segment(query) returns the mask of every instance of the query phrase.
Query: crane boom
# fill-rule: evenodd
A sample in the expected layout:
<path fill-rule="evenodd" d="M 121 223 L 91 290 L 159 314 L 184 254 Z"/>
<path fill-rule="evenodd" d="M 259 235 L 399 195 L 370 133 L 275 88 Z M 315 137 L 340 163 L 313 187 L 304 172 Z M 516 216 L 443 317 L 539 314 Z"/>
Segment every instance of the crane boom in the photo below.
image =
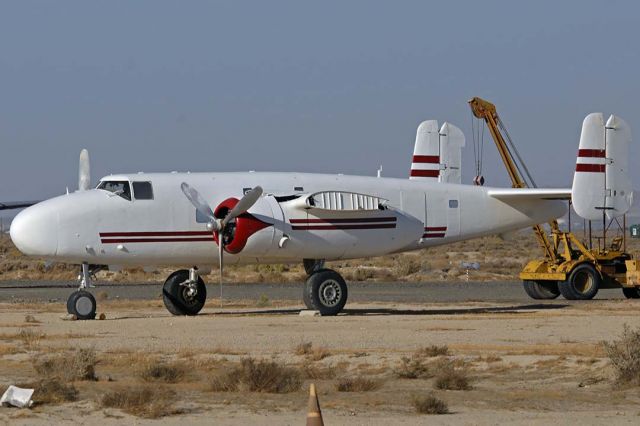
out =
<path fill-rule="evenodd" d="M 494 104 L 478 97 L 474 97 L 468 102 L 475 117 L 484 120 L 490 132 L 511 180 L 513 188 L 524 188 L 529 187 L 518 169 L 516 162 L 501 132 L 499 124 L 501 122 Z M 558 263 L 558 258 L 557 245 L 550 242 L 542 226 L 536 224 L 533 229 L 537 239 L 543 250 L 547 259 L 553 263 Z M 554 235 L 560 232 L 557 220 L 552 220 L 549 224 Z"/>

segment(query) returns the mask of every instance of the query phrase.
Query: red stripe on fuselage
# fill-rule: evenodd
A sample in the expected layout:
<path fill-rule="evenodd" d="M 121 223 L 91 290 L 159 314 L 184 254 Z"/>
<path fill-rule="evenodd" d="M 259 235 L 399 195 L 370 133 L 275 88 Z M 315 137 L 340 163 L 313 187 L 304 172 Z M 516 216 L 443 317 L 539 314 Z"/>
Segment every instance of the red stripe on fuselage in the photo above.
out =
<path fill-rule="evenodd" d="M 445 233 L 427 233 L 423 234 L 422 238 L 443 238 L 445 237 Z"/>
<path fill-rule="evenodd" d="M 101 232 L 99 237 L 150 237 L 154 236 L 156 237 L 185 236 L 205 236 L 212 235 L 212 232 L 208 231 L 167 231 L 165 232 Z"/>
<path fill-rule="evenodd" d="M 147 243 L 170 242 L 214 242 L 213 234 L 209 237 L 190 237 L 158 238 L 102 238 L 101 241 L 104 244 L 127 243 Z"/>
<path fill-rule="evenodd" d="M 447 226 L 443 226 L 439 227 L 426 227 L 423 229 L 427 232 L 432 231 L 445 231 L 447 230 Z"/>
<path fill-rule="evenodd" d="M 382 222 L 396 222 L 398 218 L 394 217 L 382 217 L 380 218 L 347 218 L 325 219 L 320 218 L 308 219 L 290 219 L 290 223 L 341 223 L 360 223 L 365 222 L 369 223 Z"/>
<path fill-rule="evenodd" d="M 376 229 L 392 229 L 396 228 L 396 224 L 346 224 L 344 225 L 297 225 L 292 226 L 292 230 L 353 230 Z"/>

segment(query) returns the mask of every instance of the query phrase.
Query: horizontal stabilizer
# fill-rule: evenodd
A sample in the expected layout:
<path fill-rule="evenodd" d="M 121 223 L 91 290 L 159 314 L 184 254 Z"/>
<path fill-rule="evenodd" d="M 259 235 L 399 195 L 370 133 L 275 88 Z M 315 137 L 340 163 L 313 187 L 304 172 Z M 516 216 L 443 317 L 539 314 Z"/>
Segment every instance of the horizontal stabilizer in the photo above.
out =
<path fill-rule="evenodd" d="M 488 189 L 487 194 L 492 197 L 506 202 L 511 201 L 538 200 L 571 200 L 571 189 L 555 188 L 546 189 L 542 188 L 507 188 L 505 189 Z"/>

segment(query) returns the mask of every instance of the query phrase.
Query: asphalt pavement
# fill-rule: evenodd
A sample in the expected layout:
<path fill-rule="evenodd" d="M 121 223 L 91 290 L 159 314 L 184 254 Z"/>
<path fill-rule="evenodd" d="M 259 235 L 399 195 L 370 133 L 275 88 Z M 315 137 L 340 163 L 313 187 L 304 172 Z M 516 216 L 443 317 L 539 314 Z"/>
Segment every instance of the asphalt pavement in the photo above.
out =
<path fill-rule="evenodd" d="M 430 282 L 418 283 L 396 282 L 356 282 L 348 284 L 349 302 L 430 303 L 457 303 L 482 301 L 528 303 L 533 302 L 525 293 L 520 282 Z M 27 302 L 31 301 L 58 302 L 66 301 L 69 294 L 77 288 L 77 284 L 68 282 L 16 281 L 0 281 L 0 302 Z M 228 284 L 223 287 L 224 299 L 229 301 L 240 300 L 258 300 L 263 296 L 271 300 L 302 300 L 302 283 L 256 283 L 254 284 Z M 95 288 L 89 289 L 95 294 L 105 292 L 108 299 L 137 300 L 161 299 L 162 284 L 150 283 L 139 284 L 131 283 L 98 283 Z M 595 299 L 618 299 L 623 298 L 622 292 L 618 289 L 606 289 L 599 292 Z M 209 283 L 206 288 L 209 294 L 217 298 L 219 294 L 219 286 L 214 283 Z"/>

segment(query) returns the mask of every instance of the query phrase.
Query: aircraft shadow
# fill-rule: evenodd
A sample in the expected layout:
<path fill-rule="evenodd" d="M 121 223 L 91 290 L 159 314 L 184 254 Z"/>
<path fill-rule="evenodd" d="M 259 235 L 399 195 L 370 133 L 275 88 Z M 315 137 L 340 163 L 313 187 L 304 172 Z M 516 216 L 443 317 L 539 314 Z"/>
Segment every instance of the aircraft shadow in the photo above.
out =
<path fill-rule="evenodd" d="M 477 314 L 516 314 L 523 313 L 534 310 L 553 310 L 566 308 L 572 306 L 568 304 L 527 304 L 521 305 L 492 307 L 460 308 L 434 309 L 435 308 L 413 309 L 381 308 L 365 308 L 345 309 L 339 316 L 364 316 L 387 315 L 404 315 L 408 316 L 413 315 L 454 315 Z M 282 309 L 273 308 L 269 309 L 241 310 L 243 311 L 229 310 L 202 313 L 198 316 L 216 316 L 231 315 L 235 316 L 258 315 L 296 315 L 300 313 L 302 309 Z"/>

